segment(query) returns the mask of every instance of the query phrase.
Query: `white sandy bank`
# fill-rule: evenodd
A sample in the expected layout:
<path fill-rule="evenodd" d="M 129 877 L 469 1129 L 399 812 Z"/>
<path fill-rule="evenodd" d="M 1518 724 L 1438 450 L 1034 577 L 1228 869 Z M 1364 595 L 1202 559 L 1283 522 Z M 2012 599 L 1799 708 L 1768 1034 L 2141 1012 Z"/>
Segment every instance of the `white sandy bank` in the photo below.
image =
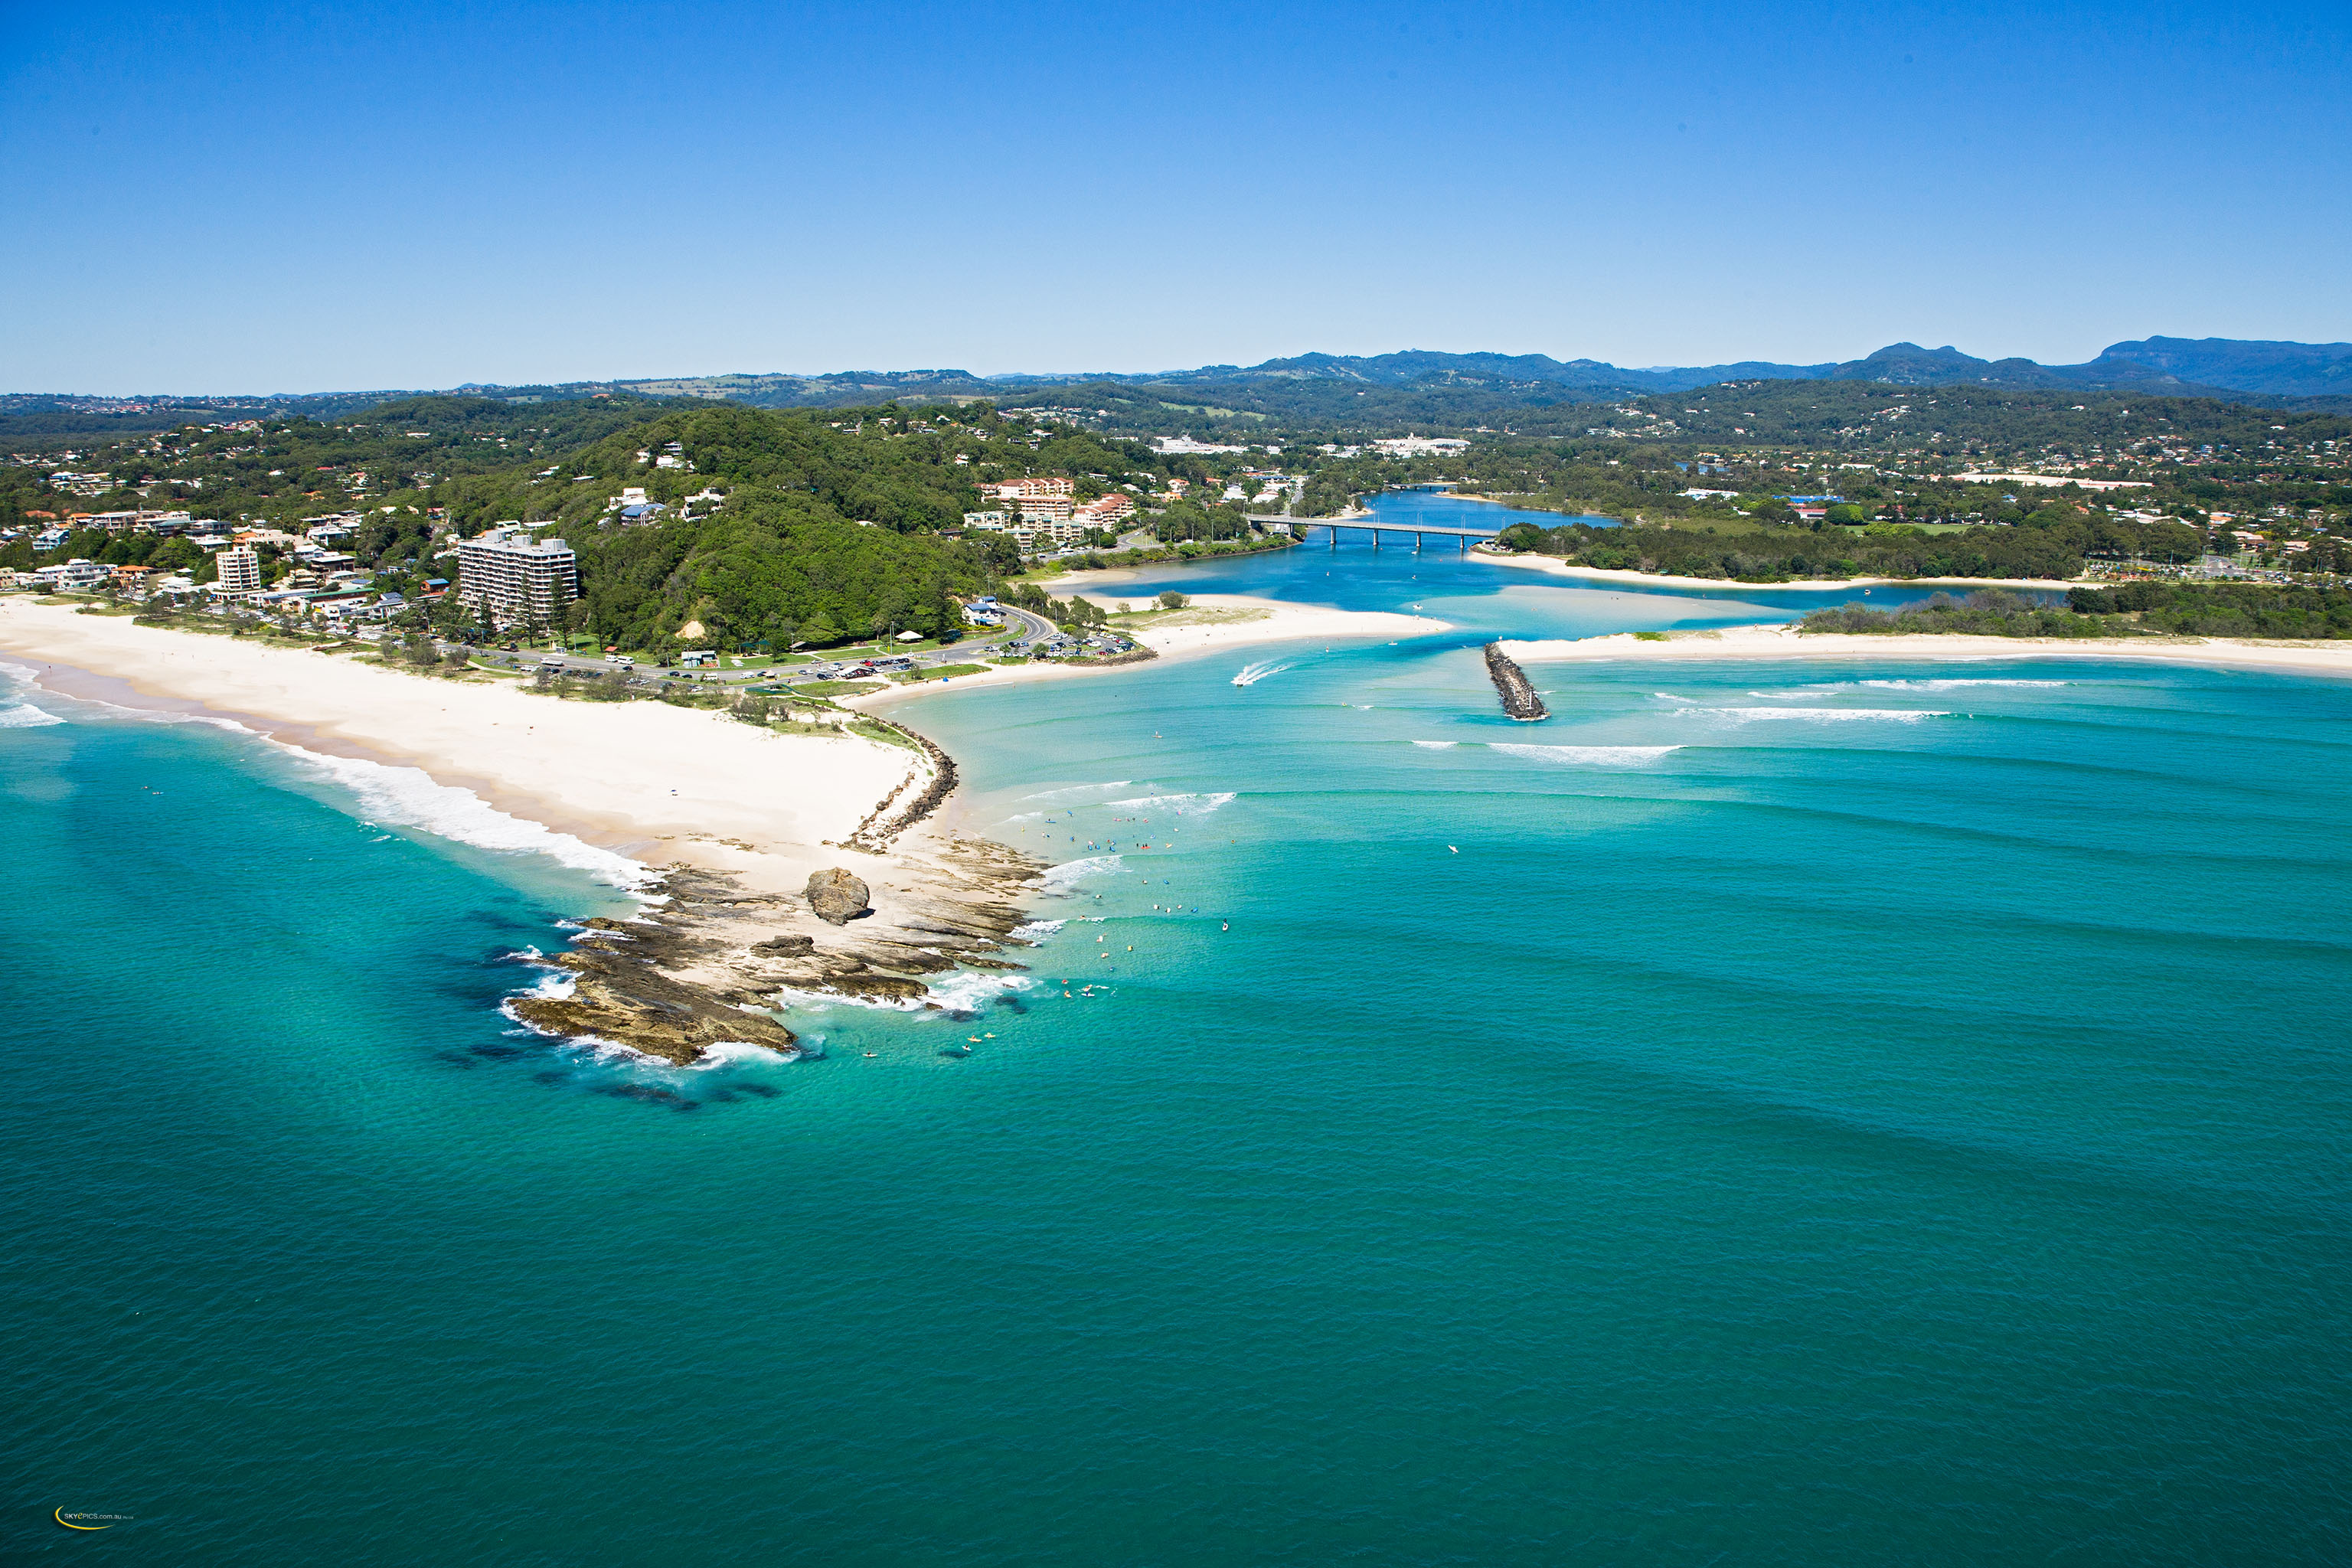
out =
<path fill-rule="evenodd" d="M 9 595 L 0 598 L 0 657 L 34 668 L 42 683 L 73 694 L 211 712 L 311 751 L 421 768 L 438 783 L 469 788 L 500 810 L 657 863 L 727 854 L 706 840 L 739 840 L 788 864 L 769 868 L 777 884 L 847 858 L 819 844 L 847 836 L 879 799 L 913 772 L 913 752 L 861 738 L 780 734 L 712 713 L 651 701 L 593 703 L 529 694 L 509 683 L 425 677 L 247 639 L 137 626 L 126 616 L 88 616 Z M 112 679 L 131 689 L 77 679 L 76 671 Z"/>
<path fill-rule="evenodd" d="M 1136 641 L 1165 658 L 1191 656 L 1265 642 L 1309 639 L 1378 638 L 1395 640 L 1451 630 L 1450 624 L 1435 618 L 1395 612 L 1349 611 L 1325 606 L 1297 605 L 1248 595 L 1206 595 L 1191 596 L 1190 609 L 1202 616 L 1191 621 L 1182 611 L 1130 633 Z M 951 680 L 915 682 L 847 700 L 844 705 L 867 707 L 887 703 L 911 694 L 938 692 L 943 689 L 1115 675 L 1136 666 L 1067 666 L 1048 662 L 990 668 L 982 673 L 955 677 Z"/>
<path fill-rule="evenodd" d="M 2191 664 L 2291 672 L 2352 675 L 2352 643 L 2252 641 L 2213 638 L 2079 639 L 1952 635 L 1799 634 L 1792 624 L 1726 628 L 1720 631 L 1675 633 L 1661 640 L 1623 634 L 1586 638 L 1505 641 L 1501 646 L 1509 656 L 1523 663 L 1603 659 L 1685 661 L 1733 659 L 1966 659 L 2051 658 L 2074 659 Z"/>
<path fill-rule="evenodd" d="M 1710 579 L 1575 565 L 1554 557 L 1525 554 L 1510 555 L 1473 549 L 1470 559 L 1494 564 L 1524 568 L 1572 578 L 1694 589 L 1736 589 L 1752 591 L 1799 591 L 1849 594 L 1858 598 L 1863 590 L 1881 586 L 2036 589 L 2061 590 L 2085 584 L 2061 580 L 1947 577 L 1902 579 L 1866 577 L 1835 580 L 1800 580 L 1780 583 L 1747 583 L 1727 579 Z"/>

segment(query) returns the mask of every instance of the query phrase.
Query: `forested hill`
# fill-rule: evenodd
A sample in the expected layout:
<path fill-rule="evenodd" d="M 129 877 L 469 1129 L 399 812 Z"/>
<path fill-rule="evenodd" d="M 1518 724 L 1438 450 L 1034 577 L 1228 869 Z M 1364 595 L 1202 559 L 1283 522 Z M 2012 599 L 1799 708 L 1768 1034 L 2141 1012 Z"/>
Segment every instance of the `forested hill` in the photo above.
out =
<path fill-rule="evenodd" d="M 782 412 L 621 395 L 527 405 L 480 397 L 402 397 L 331 423 L 284 416 L 223 429 L 193 423 L 86 450 L 77 473 L 53 480 L 47 467 L 0 466 L 0 564 L 18 571 L 74 558 L 209 574 L 212 562 L 173 531 L 72 529 L 54 547 L 36 552 L 35 529 L 79 514 L 173 507 L 242 525 L 298 532 L 324 518 L 335 519 L 372 589 L 415 597 L 432 578 L 456 579 L 457 542 L 497 522 L 517 520 L 567 537 L 582 559 L 586 594 L 569 622 L 626 647 L 666 649 L 681 628 L 701 623 L 699 641 L 776 648 L 887 630 L 947 631 L 958 621 L 950 595 L 985 590 L 1020 564 L 1008 535 L 947 536 L 981 500 L 977 484 L 1034 474 L 1070 477 L 1081 500 L 1123 485 L 1155 490 L 1171 475 L 1206 482 L 1209 464 L 1060 426 L 1002 416 L 989 405 Z M 451 595 L 433 610 L 445 632 L 468 630 L 472 619 Z M 273 581 L 295 570 L 289 552 L 263 542 L 264 575 Z M 640 491 L 649 510 L 623 518 L 628 491 Z M 97 477 L 112 489 L 66 488 Z"/>
<path fill-rule="evenodd" d="M 984 591 L 1020 565 L 1009 536 L 942 537 L 982 502 L 976 484 L 1034 473 L 1071 476 L 1082 500 L 1126 481 L 1142 485 L 1186 463 L 1062 426 L 1043 435 L 987 407 L 776 412 L 708 405 L 669 413 L 588 446 L 553 473 L 510 471 L 460 479 L 434 490 L 457 532 L 468 535 L 502 518 L 556 523 L 581 556 L 585 592 L 571 623 L 622 647 L 664 649 L 698 625 L 701 642 L 772 650 L 902 629 L 935 636 L 960 624 L 953 596 Z M 622 526 L 609 499 L 632 487 L 667 509 L 649 522 Z"/>

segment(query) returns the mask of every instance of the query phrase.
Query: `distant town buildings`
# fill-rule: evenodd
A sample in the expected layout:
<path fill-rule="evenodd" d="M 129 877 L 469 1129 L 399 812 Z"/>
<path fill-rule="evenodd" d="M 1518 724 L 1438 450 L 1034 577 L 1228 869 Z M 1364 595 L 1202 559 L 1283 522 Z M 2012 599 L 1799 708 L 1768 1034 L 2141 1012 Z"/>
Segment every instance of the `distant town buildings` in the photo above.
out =
<path fill-rule="evenodd" d="M 1465 452 L 1469 445 L 1466 439 L 1409 437 L 1377 440 L 1371 444 L 1374 450 L 1384 456 L 1403 458 L 1453 456 Z"/>
<path fill-rule="evenodd" d="M 496 626 L 554 624 L 565 606 L 580 595 L 579 572 L 574 551 L 561 538 L 534 541 L 519 522 L 503 522 L 459 544 L 458 598 L 467 605 L 488 615 Z"/>
<path fill-rule="evenodd" d="M 1200 442 L 1188 437 L 1157 437 L 1152 442 L 1153 449 L 1162 455 L 1239 454 L 1248 449 L 1243 446 Z"/>

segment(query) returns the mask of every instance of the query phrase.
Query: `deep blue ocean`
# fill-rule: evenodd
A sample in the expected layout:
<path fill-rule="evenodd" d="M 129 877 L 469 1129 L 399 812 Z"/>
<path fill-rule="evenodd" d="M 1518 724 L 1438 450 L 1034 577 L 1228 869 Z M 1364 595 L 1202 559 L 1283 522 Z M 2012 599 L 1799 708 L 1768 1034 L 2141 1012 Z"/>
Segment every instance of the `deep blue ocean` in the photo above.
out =
<path fill-rule="evenodd" d="M 312 763 L 232 731 L 22 691 L 0 699 L 0 815 L 12 877 L 4 982 L 18 1043 L 5 1128 L 6 1560 L 194 1563 L 1431 1564 L 2337 1563 L 2352 1541 L 2352 1215 L 2349 1211 L 2352 682 L 2047 659 L 1531 665 L 1554 719 L 1503 721 L 1476 652 L 1483 640 L 1780 619 L 1839 594 L 1639 592 L 1347 537 L 1290 552 L 1106 585 L 1106 601 L 1176 586 L 1432 614 L 1458 629 L 1419 640 L 1263 645 L 1093 679 L 948 692 L 897 710 L 962 763 L 959 823 L 1061 862 L 1027 976 L 959 984 L 963 1016 L 803 1004 L 788 1017 L 824 1058 L 656 1070 L 520 1033 L 497 1010 L 574 916 L 628 907 L 606 857 L 536 853 L 529 835 L 408 780 Z M 61 1531 L 52 1509 L 131 1516 L 104 1535 Z"/>

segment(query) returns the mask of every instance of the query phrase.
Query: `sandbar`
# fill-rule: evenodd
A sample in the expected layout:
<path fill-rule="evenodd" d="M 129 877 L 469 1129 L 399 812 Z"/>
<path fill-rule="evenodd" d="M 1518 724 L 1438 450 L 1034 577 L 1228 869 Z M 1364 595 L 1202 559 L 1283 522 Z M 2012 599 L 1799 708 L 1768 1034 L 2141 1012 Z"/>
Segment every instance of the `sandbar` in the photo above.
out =
<path fill-rule="evenodd" d="M 1985 660 L 2005 658 L 2055 658 L 2184 664 L 2292 673 L 2352 675 L 2352 643 L 2180 637 L 2111 638 L 2039 638 L 1937 634 L 1807 634 L 1785 624 L 1667 634 L 1663 639 L 1625 634 L 1574 639 L 1504 641 L 1504 651 L 1521 663 L 1611 659 L 1661 661 L 1769 659 Z"/>
<path fill-rule="evenodd" d="M 1474 548 L 1469 558 L 1496 564 L 1520 567 L 1576 578 L 1697 589 L 1733 589 L 1751 592 L 1787 590 L 1830 592 L 1852 591 L 1885 585 L 1906 586 L 2063 590 L 2076 586 L 2105 584 L 2051 579 L 2001 579 L 1958 577 L 1809 579 L 1773 583 L 1741 582 L 1574 565 L 1555 557 L 1524 554 L 1508 555 Z"/>
<path fill-rule="evenodd" d="M 1451 631 L 1451 624 L 1435 618 L 1399 612 L 1347 610 L 1236 595 L 1191 595 L 1188 607 L 1146 624 L 1127 634 L 1162 658 L 1184 658 L 1260 643 L 1317 637 L 1399 639 Z M 915 694 L 932 694 L 950 689 L 1116 674 L 1135 665 L 1103 664 L 1090 665 L 1040 661 L 1022 665 L 988 667 L 985 670 L 944 680 L 918 681 L 842 700 L 842 706 L 876 707 Z M 1100 603 L 1105 595 L 1082 595 Z"/>

